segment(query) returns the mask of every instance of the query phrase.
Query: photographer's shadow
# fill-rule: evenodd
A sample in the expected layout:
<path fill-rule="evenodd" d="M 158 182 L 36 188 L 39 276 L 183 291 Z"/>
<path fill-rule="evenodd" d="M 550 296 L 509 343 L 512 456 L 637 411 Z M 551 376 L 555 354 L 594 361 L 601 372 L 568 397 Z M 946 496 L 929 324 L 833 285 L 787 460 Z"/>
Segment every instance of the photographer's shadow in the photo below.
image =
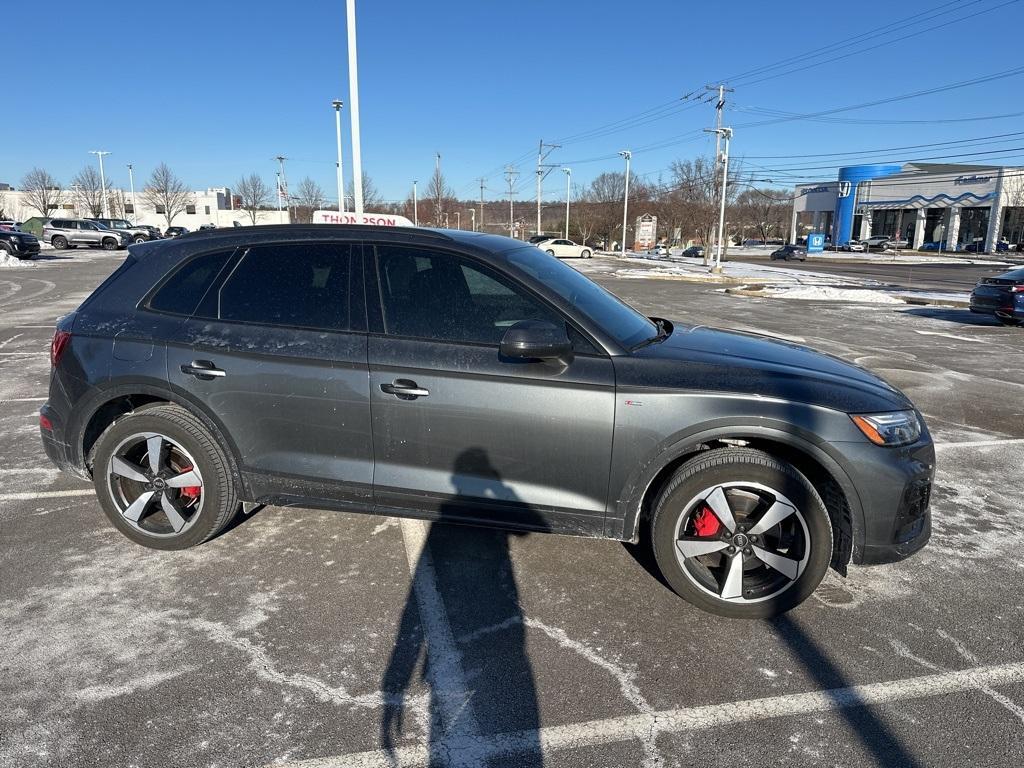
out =
<path fill-rule="evenodd" d="M 526 628 L 509 551 L 510 537 L 526 533 L 445 524 L 467 512 L 508 519 L 533 530 L 546 530 L 543 518 L 518 498 L 513 489 L 504 484 L 483 448 L 471 448 L 458 455 L 450 478 L 455 495 L 440 507 L 437 519 L 431 523 L 402 523 L 407 551 L 419 541 L 408 533 L 429 526 L 414 569 L 393 650 L 380 687 L 386 699 L 380 727 L 381 744 L 397 766 L 398 741 L 416 732 L 402 726 L 414 675 L 421 659 L 423 664 L 420 674 L 429 692 L 429 733 L 430 765 L 438 764 L 454 750 L 480 750 L 480 737 L 498 733 L 517 733 L 515 753 L 508 756 L 509 765 L 538 768 L 543 765 L 539 741 L 539 711 L 533 674 L 526 645 Z"/>

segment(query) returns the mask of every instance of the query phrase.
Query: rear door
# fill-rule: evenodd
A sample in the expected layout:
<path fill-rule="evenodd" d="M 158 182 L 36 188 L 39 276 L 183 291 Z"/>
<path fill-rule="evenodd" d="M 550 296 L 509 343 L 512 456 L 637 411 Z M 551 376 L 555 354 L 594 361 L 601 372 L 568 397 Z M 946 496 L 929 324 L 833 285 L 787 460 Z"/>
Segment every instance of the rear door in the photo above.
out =
<path fill-rule="evenodd" d="M 605 513 L 614 416 L 614 373 L 610 359 L 558 312 L 521 285 L 481 261 L 440 250 L 372 244 L 366 247 L 368 280 L 370 390 L 375 458 L 374 489 L 378 511 L 413 510 L 429 516 L 600 534 Z M 529 318 L 567 325 L 577 351 L 568 365 L 505 359 L 498 353 L 501 338 L 510 325 Z"/>
<path fill-rule="evenodd" d="M 343 507 L 368 508 L 371 502 L 372 464 L 366 354 L 365 314 L 359 248 L 346 243 L 290 242 L 251 246 L 235 255 L 193 316 L 184 323 L 179 342 L 168 344 L 168 376 L 171 384 L 202 403 L 217 418 L 232 441 L 247 483 L 258 500 L 300 504 L 312 499 Z"/>

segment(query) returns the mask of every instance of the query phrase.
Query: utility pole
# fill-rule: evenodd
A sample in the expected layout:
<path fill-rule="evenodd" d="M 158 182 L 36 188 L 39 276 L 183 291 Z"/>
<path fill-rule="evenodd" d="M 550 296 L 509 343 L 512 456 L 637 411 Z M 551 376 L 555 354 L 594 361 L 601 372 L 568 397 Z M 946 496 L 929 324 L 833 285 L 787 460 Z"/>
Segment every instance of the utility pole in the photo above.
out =
<path fill-rule="evenodd" d="M 354 198 L 354 206 L 357 221 L 361 221 L 363 210 L 363 185 L 361 159 L 361 148 L 359 118 L 359 105 L 357 59 L 356 34 L 355 0 L 346 0 L 348 45 L 349 94 L 351 124 Z"/>
<path fill-rule="evenodd" d="M 471 217 L 472 231 L 477 231 L 476 216 L 476 210 L 471 208 L 470 209 Z"/>
<path fill-rule="evenodd" d="M 457 229 L 461 230 L 461 211 L 455 211 L 456 218 L 457 222 Z"/>
<path fill-rule="evenodd" d="M 542 186 L 543 180 L 546 176 L 555 166 L 551 165 L 544 165 L 543 162 L 547 155 L 556 148 L 560 148 L 560 145 L 554 144 L 545 144 L 542 139 L 539 143 L 536 174 L 537 178 L 537 199 L 536 222 L 536 234 L 541 235 L 541 208 Z"/>
<path fill-rule="evenodd" d="M 727 192 L 729 147 L 733 132 L 731 128 L 724 127 L 716 129 L 705 129 L 705 133 L 714 130 L 724 142 L 724 151 L 722 155 L 723 169 L 717 242 L 718 247 L 715 256 L 715 263 L 712 271 L 721 272 L 721 259 L 724 243 L 725 205 L 726 207 Z"/>
<path fill-rule="evenodd" d="M 279 162 L 278 181 L 278 211 L 282 211 L 282 201 L 287 195 L 287 183 L 285 173 L 284 162 L 287 158 L 280 155 L 273 158 Z M 289 205 L 289 220 L 290 218 L 290 203 Z"/>
<path fill-rule="evenodd" d="M 137 220 L 138 213 L 135 192 L 133 173 L 133 164 L 129 163 L 127 166 L 129 174 L 130 186 L 132 203 L 133 213 L 133 218 Z"/>
<path fill-rule="evenodd" d="M 571 168 L 563 167 L 562 169 L 566 176 L 567 183 L 566 190 L 566 204 L 565 227 L 564 238 L 569 239 L 569 211 L 571 188 Z"/>
<path fill-rule="evenodd" d="M 625 159 L 625 184 L 622 231 L 621 256 L 624 257 L 626 249 L 626 233 L 629 189 L 631 152 L 632 151 L 627 150 L 618 152 Z"/>
<path fill-rule="evenodd" d="M 730 88 L 726 88 L 724 84 L 720 84 L 716 86 L 710 85 L 705 86 L 705 91 L 713 92 L 717 91 L 718 95 L 716 103 L 716 121 L 715 128 L 716 138 L 715 161 L 714 169 L 717 173 L 721 154 L 721 139 L 722 117 L 725 104 L 725 92 L 733 93 L 735 89 Z M 715 243 L 710 243 L 711 247 L 709 253 L 715 253 Z"/>
<path fill-rule="evenodd" d="M 341 122 L 340 112 L 343 106 L 343 102 L 337 99 L 332 101 L 332 106 L 334 107 L 336 115 L 336 131 L 337 153 L 336 169 L 338 196 L 338 206 L 339 213 L 345 213 L 344 196 L 343 162 L 342 151 Z"/>
<path fill-rule="evenodd" d="M 480 210 L 479 221 L 480 231 L 483 231 L 484 225 L 484 197 L 485 181 L 484 177 L 479 179 L 480 187 Z M 475 225 L 473 229 L 476 229 Z"/>
<path fill-rule="evenodd" d="M 418 203 L 417 188 L 418 180 L 413 180 L 413 190 L 414 222 L 414 226 L 418 226 Z"/>
<path fill-rule="evenodd" d="M 509 236 L 512 237 L 514 229 L 514 206 L 513 199 L 515 183 L 520 173 L 512 166 L 510 165 L 505 168 L 505 179 L 509 187 Z"/>
<path fill-rule="evenodd" d="M 108 217 L 108 210 L 103 161 L 103 156 L 111 154 L 109 151 L 95 150 L 88 153 L 97 155 L 99 162 L 99 168 L 101 180 L 101 211 L 104 218 Z"/>

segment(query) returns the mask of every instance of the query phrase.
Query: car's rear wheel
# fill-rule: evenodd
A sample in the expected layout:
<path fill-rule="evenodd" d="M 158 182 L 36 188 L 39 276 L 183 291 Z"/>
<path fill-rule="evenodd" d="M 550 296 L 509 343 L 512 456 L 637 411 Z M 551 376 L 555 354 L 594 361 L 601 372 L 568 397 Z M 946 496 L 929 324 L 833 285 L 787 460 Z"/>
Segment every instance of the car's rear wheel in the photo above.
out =
<path fill-rule="evenodd" d="M 133 242 L 136 244 L 140 244 L 146 242 L 147 242 L 147 238 L 145 236 L 141 235 L 136 235 Z"/>
<path fill-rule="evenodd" d="M 195 546 L 216 535 L 229 521 L 238 508 L 238 501 L 226 454 L 216 439 L 196 417 L 177 405 L 161 405 L 132 413 L 116 421 L 98 438 L 93 455 L 93 475 L 95 490 L 105 513 L 117 529 L 134 542 L 155 549 L 175 550 Z"/>
<path fill-rule="evenodd" d="M 998 315 L 996 316 L 1000 323 L 1004 325 L 1013 327 L 1022 325 L 1022 321 L 1013 318 L 1003 317 Z"/>
<path fill-rule="evenodd" d="M 726 448 L 705 452 L 682 465 L 659 495 L 651 522 L 654 553 L 664 577 L 676 593 L 703 610 L 732 618 L 764 618 L 779 615 L 804 601 L 812 593 L 826 573 L 832 554 L 832 533 L 828 513 L 811 483 L 795 467 L 764 452 L 746 448 Z"/>
<path fill-rule="evenodd" d="M 68 242 L 66 238 L 62 236 L 54 236 L 51 240 L 51 244 L 55 249 L 62 250 L 66 249 L 68 246 Z"/>
<path fill-rule="evenodd" d="M 583 250 L 580 255 L 582 259 L 587 259 L 591 258 L 591 251 L 587 250 Z"/>
<path fill-rule="evenodd" d="M 101 243 L 103 250 L 116 250 L 118 247 L 118 243 L 115 239 L 111 238 L 104 238 Z"/>
<path fill-rule="evenodd" d="M 553 250 L 549 249 L 545 251 L 547 252 L 546 253 L 551 256 L 555 256 L 555 252 Z"/>

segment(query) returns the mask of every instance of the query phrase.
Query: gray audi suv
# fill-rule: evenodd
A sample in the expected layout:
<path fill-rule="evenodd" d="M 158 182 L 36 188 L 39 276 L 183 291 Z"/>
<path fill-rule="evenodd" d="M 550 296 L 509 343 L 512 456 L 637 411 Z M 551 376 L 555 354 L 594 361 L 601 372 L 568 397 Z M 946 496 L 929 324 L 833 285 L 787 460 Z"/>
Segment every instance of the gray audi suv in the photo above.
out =
<path fill-rule="evenodd" d="M 92 481 L 101 507 L 114 526 L 139 545 L 177 550 L 210 540 L 234 517 L 241 501 L 344 510 L 649 543 L 666 581 L 678 594 L 705 610 L 732 617 L 766 617 L 791 609 L 812 594 L 830 566 L 845 575 L 847 563 L 872 564 L 902 559 L 924 546 L 930 534 L 929 497 L 936 454 L 921 415 L 903 393 L 862 368 L 794 344 L 643 315 L 559 260 L 517 240 L 471 232 L 322 225 L 289 225 L 221 229 L 132 246 L 125 261 L 79 308 L 59 321 L 52 344 L 50 392 L 39 416 L 43 445 L 57 467 Z"/>

